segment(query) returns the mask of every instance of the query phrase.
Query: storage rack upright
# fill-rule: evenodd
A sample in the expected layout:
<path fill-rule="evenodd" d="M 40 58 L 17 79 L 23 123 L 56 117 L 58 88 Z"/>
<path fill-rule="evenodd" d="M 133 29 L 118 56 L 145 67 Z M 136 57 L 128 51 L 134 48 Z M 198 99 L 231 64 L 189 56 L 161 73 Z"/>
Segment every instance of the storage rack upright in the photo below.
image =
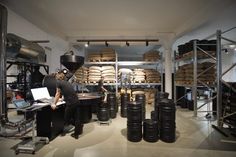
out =
<path fill-rule="evenodd" d="M 236 67 L 236 63 L 234 60 L 234 63 L 227 69 L 223 72 L 222 71 L 222 55 L 221 57 L 222 49 L 222 40 L 223 40 L 232 44 L 236 45 L 236 41 L 230 39 L 223 36 L 226 33 L 228 33 L 236 29 L 236 27 L 233 27 L 225 31 L 218 30 L 216 33 L 217 43 L 217 53 L 218 57 L 217 66 L 217 126 L 221 128 L 223 128 L 223 124 L 230 125 L 224 122 L 224 120 L 225 118 L 230 117 L 236 114 L 236 112 L 235 112 L 228 114 L 223 114 L 222 101 L 222 84 L 223 84 L 229 88 L 235 93 L 236 93 L 236 89 L 228 83 L 227 82 L 223 80 L 223 76 Z M 232 126 L 235 128 L 236 126 Z"/>
<path fill-rule="evenodd" d="M 199 109 L 200 109 L 211 102 L 212 100 L 216 98 L 216 96 L 214 97 L 210 96 L 205 102 L 198 107 L 198 102 L 197 93 L 198 87 L 205 87 L 210 91 L 215 91 L 217 86 L 214 84 L 208 84 L 200 80 L 199 77 L 201 76 L 216 66 L 216 63 L 217 59 L 212 54 L 216 53 L 214 52 L 208 51 L 203 49 L 201 46 L 216 46 L 216 44 L 202 44 L 200 43 L 196 40 L 194 40 L 193 43 L 193 50 L 189 52 L 187 52 L 185 56 L 174 61 L 176 62 L 174 63 L 175 67 L 174 70 L 176 74 L 176 68 L 179 64 L 181 62 L 185 62 L 183 63 L 188 64 L 193 63 L 193 80 L 191 84 L 176 84 L 176 79 L 174 82 L 174 97 L 175 103 L 176 103 L 184 97 L 185 97 L 185 95 L 180 98 L 177 101 L 176 98 L 176 86 L 182 86 L 191 88 L 192 93 L 193 107 L 193 116 L 196 117 L 198 116 L 198 112 L 205 112 L 210 113 L 217 112 L 212 110 L 214 109 L 209 109 L 205 111 L 199 111 Z M 203 63 L 207 61 L 211 61 L 215 63 L 214 64 L 203 71 L 199 73 L 198 73 L 197 69 L 198 67 L 198 63 Z M 198 54 L 199 54 L 202 53 L 206 56 L 204 58 L 200 59 L 198 58 Z M 174 58 L 176 58 L 176 53 L 175 51 Z"/>
<path fill-rule="evenodd" d="M 203 83 L 203 87 L 207 85 L 200 81 L 199 82 L 198 77 L 201 76 L 197 74 L 197 65 L 198 61 L 197 54 L 198 50 L 206 54 L 212 59 L 215 61 L 216 71 L 216 80 L 215 85 L 210 87 L 210 88 L 214 87 L 216 92 L 217 92 L 216 96 L 212 97 L 205 103 L 200 106 L 201 107 L 212 101 L 213 99 L 217 99 L 217 111 L 216 109 L 217 117 L 217 126 L 222 128 L 224 123 L 224 119 L 228 117 L 232 116 L 236 114 L 236 112 L 227 115 L 223 115 L 222 112 L 223 111 L 222 106 L 222 83 L 228 87 L 234 92 L 236 93 L 236 89 L 222 79 L 223 76 L 234 68 L 236 67 L 236 63 L 234 63 L 226 70 L 222 73 L 222 39 L 230 43 L 235 44 L 236 44 L 236 42 L 235 41 L 222 36 L 224 34 L 231 31 L 236 29 L 236 27 L 234 27 L 222 32 L 221 30 L 217 30 L 215 34 L 212 35 L 205 39 L 208 39 L 216 36 L 216 57 L 212 56 L 212 55 L 207 53 L 207 52 L 198 46 L 202 45 L 206 45 L 204 44 L 198 44 L 196 40 L 194 41 L 193 48 L 193 57 L 192 61 L 190 59 L 190 62 L 194 63 L 193 70 L 194 82 L 193 80 L 192 90 L 193 94 L 192 97 L 194 101 L 194 117 L 197 117 L 197 113 L 199 108 L 197 105 L 197 96 L 197 92 L 198 82 Z M 187 59 L 185 58 L 183 59 L 179 59 L 174 61 L 175 65 L 174 71 L 176 74 L 176 67 L 179 63 L 181 61 Z M 174 81 L 174 89 L 175 89 L 174 93 L 174 97 L 175 103 L 181 99 L 182 97 L 180 99 L 176 100 L 176 81 Z M 176 51 L 174 54 L 174 60 L 176 57 Z M 212 112 L 216 112 L 214 111 L 209 111 Z M 212 67 L 208 68 L 209 69 Z"/>

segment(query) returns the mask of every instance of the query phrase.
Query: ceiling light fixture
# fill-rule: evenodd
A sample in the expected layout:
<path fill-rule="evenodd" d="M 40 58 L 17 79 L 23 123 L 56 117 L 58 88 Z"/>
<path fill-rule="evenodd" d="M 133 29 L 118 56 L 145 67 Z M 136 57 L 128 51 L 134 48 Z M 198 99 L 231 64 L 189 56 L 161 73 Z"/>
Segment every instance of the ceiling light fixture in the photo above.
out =
<path fill-rule="evenodd" d="M 126 42 L 126 46 L 130 46 L 129 42 L 127 40 Z"/>
<path fill-rule="evenodd" d="M 234 48 L 236 47 L 236 46 L 232 44 L 233 45 L 229 45 L 229 47 L 233 49 Z"/>
<path fill-rule="evenodd" d="M 224 52 L 227 54 L 229 54 L 228 49 L 224 49 Z"/>
<path fill-rule="evenodd" d="M 89 45 L 89 40 L 85 45 L 85 47 L 88 47 Z"/>
<path fill-rule="evenodd" d="M 109 45 L 107 41 L 105 41 L 105 46 L 108 47 Z"/>
<path fill-rule="evenodd" d="M 115 42 L 125 42 L 126 44 L 126 46 L 130 46 L 130 42 L 142 42 L 146 44 L 146 46 L 149 46 L 149 43 L 152 42 L 159 42 L 159 39 L 88 39 L 90 40 L 86 39 L 79 39 L 81 40 L 76 40 L 77 42 L 81 42 L 86 43 L 85 46 L 85 47 L 89 46 L 89 43 L 94 42 L 102 42 L 104 43 L 105 41 L 105 46 L 108 47 L 109 45 L 110 43 Z M 109 44 L 108 43 L 109 41 Z"/>

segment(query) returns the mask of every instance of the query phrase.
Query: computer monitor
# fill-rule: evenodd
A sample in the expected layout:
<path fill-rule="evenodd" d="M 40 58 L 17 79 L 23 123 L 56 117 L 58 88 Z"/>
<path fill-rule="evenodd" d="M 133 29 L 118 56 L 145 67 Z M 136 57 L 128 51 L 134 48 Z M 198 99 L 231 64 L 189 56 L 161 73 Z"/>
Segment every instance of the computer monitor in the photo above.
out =
<path fill-rule="evenodd" d="M 47 87 L 40 87 L 42 88 L 37 88 L 31 89 L 31 92 L 33 96 L 34 100 L 46 99 L 44 98 L 49 99 L 51 98 L 48 91 Z"/>
<path fill-rule="evenodd" d="M 16 107 L 17 108 L 19 109 L 24 108 L 29 106 L 31 105 L 24 100 L 25 99 L 16 99 L 12 101 L 14 102 L 13 103 Z"/>

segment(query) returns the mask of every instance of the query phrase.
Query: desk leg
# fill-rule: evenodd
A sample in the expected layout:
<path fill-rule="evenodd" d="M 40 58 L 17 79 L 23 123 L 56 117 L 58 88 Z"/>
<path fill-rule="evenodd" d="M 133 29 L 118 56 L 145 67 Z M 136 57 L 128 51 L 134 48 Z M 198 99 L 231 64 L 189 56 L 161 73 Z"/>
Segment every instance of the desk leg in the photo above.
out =
<path fill-rule="evenodd" d="M 46 137 L 37 137 L 35 136 L 35 132 L 36 116 L 36 112 L 34 112 L 34 118 L 32 122 L 32 140 L 25 144 L 19 145 L 17 147 L 15 151 L 15 154 L 19 154 L 21 152 L 32 152 L 30 153 L 35 154 L 36 147 L 37 143 L 42 142 L 46 144 L 50 143 L 49 142 L 49 139 Z"/>

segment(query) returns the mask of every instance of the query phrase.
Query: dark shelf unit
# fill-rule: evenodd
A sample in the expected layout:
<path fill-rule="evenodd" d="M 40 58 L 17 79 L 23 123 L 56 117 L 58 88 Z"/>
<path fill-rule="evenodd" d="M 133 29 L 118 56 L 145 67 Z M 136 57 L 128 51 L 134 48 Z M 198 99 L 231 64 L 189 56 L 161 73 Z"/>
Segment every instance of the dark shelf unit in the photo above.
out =
<path fill-rule="evenodd" d="M 49 66 L 47 65 L 37 63 L 25 62 L 17 61 L 7 60 L 7 70 L 9 70 L 13 65 L 22 66 L 22 70 L 20 72 L 23 76 L 23 78 L 21 82 L 15 82 L 7 83 L 5 84 L 11 85 L 15 84 L 16 85 L 23 85 L 23 89 L 18 90 L 21 91 L 23 96 L 25 97 L 26 95 L 26 91 L 27 93 L 28 88 L 32 88 L 30 86 L 30 82 L 27 82 L 27 72 L 33 73 L 32 72 L 34 67 L 36 66 L 43 67 L 46 73 L 49 74 Z M 12 75 L 6 75 L 6 79 L 10 77 L 13 77 L 17 78 L 19 73 L 15 75 L 10 74 Z"/>

